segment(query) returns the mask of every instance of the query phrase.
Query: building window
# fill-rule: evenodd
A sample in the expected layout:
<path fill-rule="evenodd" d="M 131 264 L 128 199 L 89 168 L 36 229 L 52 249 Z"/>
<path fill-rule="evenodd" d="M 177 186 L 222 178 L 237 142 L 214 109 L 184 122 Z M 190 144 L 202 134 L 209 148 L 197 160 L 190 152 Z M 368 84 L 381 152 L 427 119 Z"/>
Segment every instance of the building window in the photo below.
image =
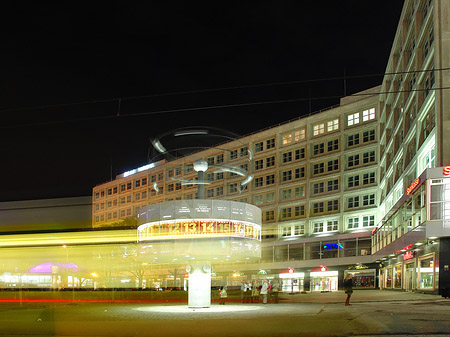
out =
<path fill-rule="evenodd" d="M 255 187 L 262 187 L 263 185 L 263 177 L 259 177 L 255 178 Z"/>
<path fill-rule="evenodd" d="M 314 214 L 323 213 L 324 211 L 324 203 L 322 202 L 316 202 L 318 203 L 313 203 L 313 212 Z"/>
<path fill-rule="evenodd" d="M 223 195 L 223 187 L 221 186 L 219 187 L 217 187 L 216 190 L 216 196 L 220 196 Z"/>
<path fill-rule="evenodd" d="M 256 195 L 258 196 L 254 196 L 254 203 L 255 205 L 259 205 L 263 203 L 263 195 Z"/>
<path fill-rule="evenodd" d="M 338 139 L 334 139 L 336 140 L 328 141 L 328 152 L 335 151 L 339 149 L 339 141 Z"/>
<path fill-rule="evenodd" d="M 304 188 L 304 186 L 299 186 L 301 187 L 296 187 L 294 190 L 295 194 L 295 198 L 303 197 L 305 193 Z"/>
<path fill-rule="evenodd" d="M 358 228 L 359 226 L 359 218 L 357 217 L 351 217 L 353 218 L 348 218 L 347 221 L 347 225 L 349 229 Z"/>
<path fill-rule="evenodd" d="M 322 123 L 320 124 L 314 125 L 313 128 L 313 135 L 316 136 L 317 136 L 324 133 L 325 129 L 325 125 Z"/>
<path fill-rule="evenodd" d="M 292 171 L 290 170 L 288 171 L 283 171 L 282 174 L 282 180 L 283 182 L 288 181 L 292 179 Z"/>
<path fill-rule="evenodd" d="M 375 151 L 369 151 L 371 152 L 367 152 L 363 153 L 363 163 L 368 163 L 375 162 Z"/>
<path fill-rule="evenodd" d="M 248 152 L 248 147 L 242 147 L 244 148 L 240 148 L 240 157 L 244 157 L 247 156 Z"/>
<path fill-rule="evenodd" d="M 336 179 L 328 181 L 327 192 L 337 191 L 339 188 L 338 179 Z"/>
<path fill-rule="evenodd" d="M 330 200 L 332 201 L 327 201 L 327 211 L 330 212 L 338 211 L 339 209 L 339 200 Z"/>
<path fill-rule="evenodd" d="M 352 176 L 348 177 L 348 188 L 356 187 L 359 186 L 359 175 L 354 175 L 356 176 Z"/>
<path fill-rule="evenodd" d="M 327 223 L 327 231 L 337 231 L 338 229 L 338 221 L 336 220 L 328 220 Z"/>
<path fill-rule="evenodd" d="M 266 203 L 271 203 L 275 201 L 275 193 L 273 192 L 269 192 L 271 193 L 267 193 L 265 197 L 266 201 Z"/>
<path fill-rule="evenodd" d="M 324 163 L 317 163 L 319 164 L 314 164 L 313 167 L 313 174 L 315 175 L 320 174 L 324 172 Z"/>
<path fill-rule="evenodd" d="M 295 206 L 294 209 L 294 216 L 296 217 L 300 217 L 305 215 L 305 212 L 304 205 L 299 205 L 301 206 Z"/>
<path fill-rule="evenodd" d="M 274 174 L 266 176 L 266 185 L 270 185 L 275 183 L 275 175 Z"/>
<path fill-rule="evenodd" d="M 364 195 L 363 198 L 363 206 L 375 205 L 375 194 L 371 194 L 367 195 Z"/>
<path fill-rule="evenodd" d="M 294 235 L 303 235 L 305 233 L 304 228 L 304 224 L 299 224 L 301 225 L 295 225 L 294 228 Z"/>
<path fill-rule="evenodd" d="M 313 147 L 313 155 L 315 156 L 321 154 L 325 153 L 324 152 L 324 143 L 319 143 L 321 144 L 315 144 Z"/>
<path fill-rule="evenodd" d="M 256 160 L 255 163 L 255 170 L 258 170 L 263 169 L 263 159 L 259 159 L 261 160 Z"/>
<path fill-rule="evenodd" d="M 275 165 L 275 157 L 274 156 L 266 158 L 266 167 L 271 167 Z"/>
<path fill-rule="evenodd" d="M 364 110 L 363 113 L 363 122 L 375 119 L 375 108 L 370 108 L 372 109 Z"/>
<path fill-rule="evenodd" d="M 230 160 L 236 159 L 238 157 L 238 153 L 237 150 L 233 150 L 231 151 L 230 152 Z"/>
<path fill-rule="evenodd" d="M 323 232 L 324 227 L 323 226 L 323 222 L 314 222 L 313 225 L 313 233 L 319 233 Z"/>
<path fill-rule="evenodd" d="M 339 129 L 339 119 L 335 119 L 331 121 L 328 121 L 327 124 L 327 132 L 331 132 Z"/>
<path fill-rule="evenodd" d="M 324 184 L 322 181 L 321 183 L 317 183 L 313 184 L 313 194 L 323 193 L 324 191 Z"/>
<path fill-rule="evenodd" d="M 271 221 L 275 219 L 275 214 L 274 210 L 269 210 L 271 211 L 266 211 L 265 214 L 265 221 Z"/>
<path fill-rule="evenodd" d="M 272 139 L 266 140 L 266 149 L 270 149 L 275 147 L 275 140 L 273 137 Z"/>
<path fill-rule="evenodd" d="M 305 168 L 303 167 L 299 167 L 301 168 L 296 168 L 294 171 L 295 175 L 295 179 L 304 178 L 305 176 Z"/>
<path fill-rule="evenodd" d="M 295 150 L 295 160 L 297 160 L 304 159 L 305 157 L 305 150 L 304 148 L 300 148 L 300 149 Z"/>
<path fill-rule="evenodd" d="M 283 153 L 282 158 L 282 162 L 285 163 L 292 161 L 292 152 L 285 152 L 287 153 Z"/>
<path fill-rule="evenodd" d="M 339 163 L 338 159 L 336 159 L 327 162 L 327 171 L 330 172 L 339 170 Z"/>
<path fill-rule="evenodd" d="M 237 183 L 232 183 L 234 184 L 230 184 L 229 187 L 229 193 L 234 193 L 238 192 L 238 188 Z"/>
<path fill-rule="evenodd" d="M 347 139 L 347 146 L 350 147 L 354 146 L 359 144 L 359 134 L 355 134 L 353 135 L 349 135 Z"/>
<path fill-rule="evenodd" d="M 348 167 L 358 166 L 359 164 L 359 154 L 357 154 L 355 155 L 349 156 L 348 159 Z"/>
<path fill-rule="evenodd" d="M 350 126 L 354 125 L 359 124 L 359 113 L 360 112 L 348 115 L 347 125 Z"/>
<path fill-rule="evenodd" d="M 255 144 L 255 153 L 263 151 L 264 147 L 263 146 L 263 142 L 258 142 L 256 143 Z"/>
<path fill-rule="evenodd" d="M 223 173 L 224 172 L 218 172 L 220 173 L 216 173 L 216 180 L 222 180 L 224 176 Z"/>
<path fill-rule="evenodd" d="M 133 183 L 129 182 L 127 184 L 127 190 L 131 190 L 132 186 L 132 184 Z"/>
<path fill-rule="evenodd" d="M 363 185 L 371 184 L 375 183 L 375 174 L 374 172 L 370 172 L 370 173 L 363 174 Z"/>
<path fill-rule="evenodd" d="M 281 200 L 288 200 L 292 198 L 292 190 L 290 189 L 286 189 L 288 190 L 282 190 L 281 193 Z"/>
<path fill-rule="evenodd" d="M 363 141 L 364 143 L 372 141 L 376 140 L 375 139 L 375 130 L 369 130 L 371 131 L 367 131 L 363 132 Z"/>
<path fill-rule="evenodd" d="M 359 207 L 359 196 L 354 196 L 356 197 L 349 197 L 348 200 L 348 208 L 355 208 Z"/>
<path fill-rule="evenodd" d="M 363 227 L 373 227 L 375 224 L 375 217 L 374 215 L 370 215 L 368 216 L 363 216 Z"/>
<path fill-rule="evenodd" d="M 282 208 L 281 211 L 281 218 L 284 219 L 291 218 L 292 216 L 292 211 L 290 207 L 288 208 Z"/>
<path fill-rule="evenodd" d="M 225 162 L 224 161 L 224 154 L 220 154 L 216 156 L 216 162 L 217 164 Z"/>
<path fill-rule="evenodd" d="M 125 184 L 121 184 L 120 187 L 120 191 L 123 192 L 126 190 L 126 185 Z"/>
<path fill-rule="evenodd" d="M 212 198 L 214 195 L 214 189 L 208 189 L 207 192 L 207 198 Z"/>

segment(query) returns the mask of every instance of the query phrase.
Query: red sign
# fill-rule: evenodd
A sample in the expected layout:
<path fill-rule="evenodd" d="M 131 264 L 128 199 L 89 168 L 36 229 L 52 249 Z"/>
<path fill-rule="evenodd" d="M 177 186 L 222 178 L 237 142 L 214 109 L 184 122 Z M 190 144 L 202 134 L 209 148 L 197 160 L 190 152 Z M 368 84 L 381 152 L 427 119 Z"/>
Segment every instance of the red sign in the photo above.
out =
<path fill-rule="evenodd" d="M 416 189 L 420 182 L 420 178 L 417 178 L 406 190 L 406 194 L 409 195 Z"/>
<path fill-rule="evenodd" d="M 443 169 L 443 174 L 446 175 L 450 175 L 450 166 L 445 166 Z"/>
<path fill-rule="evenodd" d="M 327 267 L 325 266 L 321 266 L 320 269 L 321 272 L 323 272 L 327 271 Z"/>
<path fill-rule="evenodd" d="M 403 254 L 402 255 L 402 259 L 404 260 L 408 260 L 414 257 L 415 256 L 415 252 L 413 251 L 409 251 Z"/>
<path fill-rule="evenodd" d="M 289 268 L 288 271 L 288 273 L 292 273 L 290 274 L 294 273 L 294 269 L 293 268 Z"/>

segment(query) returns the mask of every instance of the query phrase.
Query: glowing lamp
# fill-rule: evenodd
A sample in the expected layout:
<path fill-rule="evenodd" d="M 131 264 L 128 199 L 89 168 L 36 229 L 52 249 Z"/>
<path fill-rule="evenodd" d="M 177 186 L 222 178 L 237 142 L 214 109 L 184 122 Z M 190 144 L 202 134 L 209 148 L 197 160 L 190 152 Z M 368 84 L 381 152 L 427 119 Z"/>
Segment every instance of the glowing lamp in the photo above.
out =
<path fill-rule="evenodd" d="M 193 166 L 195 171 L 198 172 L 206 172 L 208 168 L 208 163 L 204 160 L 199 160 L 195 162 Z"/>

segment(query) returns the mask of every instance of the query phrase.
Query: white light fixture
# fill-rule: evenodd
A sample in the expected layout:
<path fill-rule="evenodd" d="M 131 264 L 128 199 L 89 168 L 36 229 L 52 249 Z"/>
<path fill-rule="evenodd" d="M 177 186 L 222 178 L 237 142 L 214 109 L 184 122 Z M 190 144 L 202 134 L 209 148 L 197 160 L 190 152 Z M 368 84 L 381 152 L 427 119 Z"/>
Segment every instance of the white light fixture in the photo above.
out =
<path fill-rule="evenodd" d="M 197 172 L 206 172 L 208 168 L 208 163 L 204 160 L 199 160 L 195 162 L 194 163 L 194 170 Z"/>

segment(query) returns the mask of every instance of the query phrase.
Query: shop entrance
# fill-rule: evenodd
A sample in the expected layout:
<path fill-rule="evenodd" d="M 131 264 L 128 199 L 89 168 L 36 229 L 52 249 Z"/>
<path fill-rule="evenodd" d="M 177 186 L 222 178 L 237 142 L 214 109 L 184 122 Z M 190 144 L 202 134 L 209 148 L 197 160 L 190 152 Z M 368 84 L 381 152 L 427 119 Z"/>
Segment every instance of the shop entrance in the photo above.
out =
<path fill-rule="evenodd" d="M 279 275 L 279 276 L 281 283 L 281 291 L 289 293 L 302 292 L 304 291 L 304 273 L 284 273 Z"/>
<path fill-rule="evenodd" d="M 313 291 L 318 291 L 329 292 L 338 290 L 338 271 L 331 271 L 329 272 L 311 272 L 310 277 L 311 277 L 310 290 Z"/>

